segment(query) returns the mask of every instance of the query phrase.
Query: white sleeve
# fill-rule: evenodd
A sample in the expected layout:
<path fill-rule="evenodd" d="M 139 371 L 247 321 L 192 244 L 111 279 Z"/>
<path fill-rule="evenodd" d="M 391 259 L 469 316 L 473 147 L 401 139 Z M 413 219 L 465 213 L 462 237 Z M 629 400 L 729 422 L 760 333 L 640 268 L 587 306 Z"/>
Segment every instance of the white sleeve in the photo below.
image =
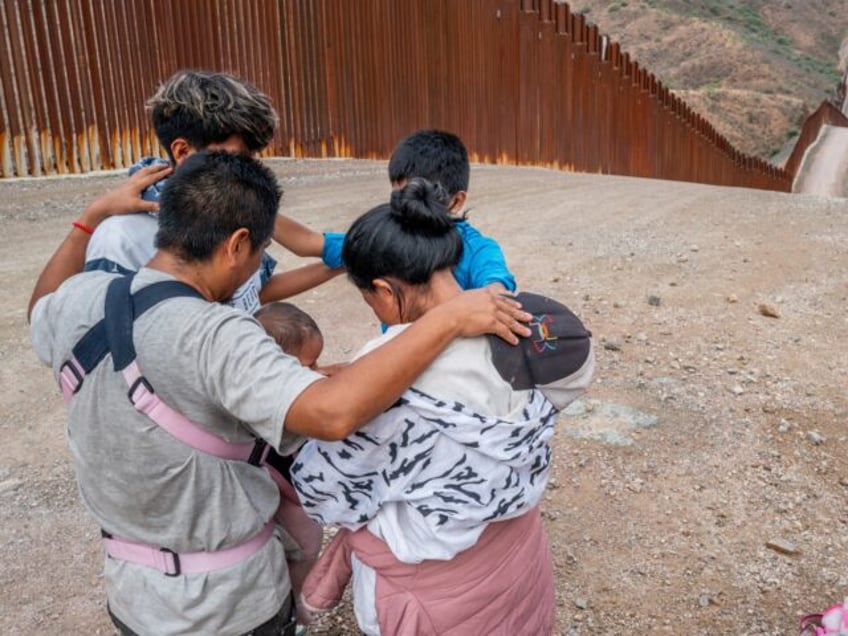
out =
<path fill-rule="evenodd" d="M 119 272 L 123 271 L 136 272 L 148 262 L 155 253 L 155 236 L 159 226 L 156 218 L 146 213 L 140 213 L 109 217 L 98 225 L 87 246 L 85 260 L 87 269 L 95 269 L 112 272 Z"/>
<path fill-rule="evenodd" d="M 44 296 L 37 301 L 31 313 L 30 332 L 33 347 L 38 358 L 44 365 L 52 367 L 54 346 L 54 331 L 50 328 L 49 311 L 54 294 L 52 293 Z"/>

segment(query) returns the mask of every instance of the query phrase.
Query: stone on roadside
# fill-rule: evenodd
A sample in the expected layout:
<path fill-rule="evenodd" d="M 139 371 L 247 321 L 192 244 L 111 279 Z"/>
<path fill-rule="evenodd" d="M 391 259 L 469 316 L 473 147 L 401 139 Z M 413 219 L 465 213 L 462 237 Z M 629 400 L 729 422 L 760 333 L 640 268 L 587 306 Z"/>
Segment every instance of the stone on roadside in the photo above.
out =
<path fill-rule="evenodd" d="M 575 605 L 578 609 L 582 610 L 586 610 L 587 609 L 589 604 L 588 599 L 582 598 L 579 598 L 575 599 Z"/>
<path fill-rule="evenodd" d="M 772 550 L 785 555 L 795 555 L 799 552 L 795 543 L 789 540 L 781 539 L 772 539 L 765 542 L 766 547 Z"/>
<path fill-rule="evenodd" d="M 660 306 L 661 304 L 661 298 L 658 296 L 654 295 L 650 295 L 647 297 L 647 301 L 650 306 Z"/>
<path fill-rule="evenodd" d="M 738 297 L 734 294 L 729 294 L 726 298 L 726 302 L 730 304 L 734 304 L 738 302 Z"/>
<path fill-rule="evenodd" d="M 0 494 L 2 494 L 9 491 L 13 491 L 23 484 L 22 480 L 15 478 L 11 478 L 0 482 Z"/>
<path fill-rule="evenodd" d="M 780 315 L 776 307 L 773 305 L 765 303 L 760 303 L 758 306 L 758 310 L 760 314 L 766 317 L 775 318 L 779 318 Z"/>
<path fill-rule="evenodd" d="M 604 341 L 603 345 L 605 350 L 616 351 L 620 351 L 622 347 L 621 341 L 617 339 L 610 339 Z"/>
<path fill-rule="evenodd" d="M 808 431 L 805 436 L 807 440 L 811 443 L 815 445 L 820 445 L 826 440 L 819 432 L 815 431 Z"/>

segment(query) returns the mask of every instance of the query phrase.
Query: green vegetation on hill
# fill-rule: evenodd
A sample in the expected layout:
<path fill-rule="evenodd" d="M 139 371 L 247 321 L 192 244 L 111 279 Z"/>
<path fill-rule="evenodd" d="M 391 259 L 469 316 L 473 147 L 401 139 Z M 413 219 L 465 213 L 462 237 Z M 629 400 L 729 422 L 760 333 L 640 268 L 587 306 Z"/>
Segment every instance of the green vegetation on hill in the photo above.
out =
<path fill-rule="evenodd" d="M 833 97 L 843 71 L 838 68 L 840 47 L 848 34 L 848 12 L 842 0 L 587 0 L 571 3 L 572 9 L 583 13 L 607 35 L 620 42 L 623 48 L 705 117 L 740 150 L 767 158 L 778 154 L 789 138 L 796 134 L 804 117 L 822 101 Z"/>

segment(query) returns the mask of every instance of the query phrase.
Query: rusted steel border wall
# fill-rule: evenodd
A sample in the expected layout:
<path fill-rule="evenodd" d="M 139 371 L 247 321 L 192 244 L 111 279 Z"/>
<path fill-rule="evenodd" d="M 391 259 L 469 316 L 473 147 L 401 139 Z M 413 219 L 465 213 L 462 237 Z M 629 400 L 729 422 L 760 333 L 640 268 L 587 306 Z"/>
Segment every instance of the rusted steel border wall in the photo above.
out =
<path fill-rule="evenodd" d="M 271 95 L 281 114 L 281 128 L 265 155 L 386 158 L 399 138 L 420 127 L 438 127 L 458 132 L 477 161 L 549 166 L 570 170 L 784 190 L 791 189 L 792 174 L 738 151 L 705 120 L 568 6 L 547 0 L 165 0 L 0 0 L 0 176 L 70 173 L 125 166 L 159 149 L 143 112 L 143 102 L 160 80 L 182 67 L 228 70 L 251 80 Z"/>
<path fill-rule="evenodd" d="M 800 167 L 806 152 L 816 141 L 823 126 L 829 126 L 848 127 L 848 118 L 838 108 L 828 101 L 824 101 L 805 121 L 792 152 L 784 165 L 785 169 L 794 176 Z"/>

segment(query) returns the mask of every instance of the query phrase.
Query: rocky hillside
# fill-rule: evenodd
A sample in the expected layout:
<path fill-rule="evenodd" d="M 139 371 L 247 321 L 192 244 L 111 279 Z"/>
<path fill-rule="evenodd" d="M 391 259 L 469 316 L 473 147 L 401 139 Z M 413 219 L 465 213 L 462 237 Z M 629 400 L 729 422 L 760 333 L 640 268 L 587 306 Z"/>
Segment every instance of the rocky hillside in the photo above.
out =
<path fill-rule="evenodd" d="M 776 157 L 797 132 L 805 116 L 823 100 L 833 97 L 848 58 L 848 11 L 844 0 L 572 0 L 572 11 L 583 13 L 606 34 L 621 43 L 623 48 L 705 117 L 740 150 L 766 158 Z"/>

